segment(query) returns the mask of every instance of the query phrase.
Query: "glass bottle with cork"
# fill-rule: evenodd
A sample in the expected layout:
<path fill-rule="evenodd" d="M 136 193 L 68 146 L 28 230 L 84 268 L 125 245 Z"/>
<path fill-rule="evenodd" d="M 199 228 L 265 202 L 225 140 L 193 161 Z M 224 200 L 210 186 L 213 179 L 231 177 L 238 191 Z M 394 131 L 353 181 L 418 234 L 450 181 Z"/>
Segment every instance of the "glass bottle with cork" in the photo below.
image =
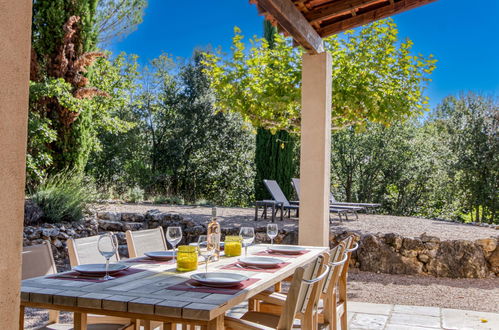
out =
<path fill-rule="evenodd" d="M 212 219 L 208 225 L 207 232 L 207 244 L 214 247 L 214 253 L 212 259 L 217 262 L 220 258 L 220 247 L 221 229 L 220 224 L 216 221 L 217 215 L 217 208 L 213 206 L 212 211 Z"/>

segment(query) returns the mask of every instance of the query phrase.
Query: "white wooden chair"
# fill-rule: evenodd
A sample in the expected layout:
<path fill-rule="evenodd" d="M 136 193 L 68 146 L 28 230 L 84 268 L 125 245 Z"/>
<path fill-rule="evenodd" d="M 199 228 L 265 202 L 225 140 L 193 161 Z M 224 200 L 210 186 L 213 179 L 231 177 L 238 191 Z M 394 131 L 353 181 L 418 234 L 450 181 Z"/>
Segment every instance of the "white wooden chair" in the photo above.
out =
<path fill-rule="evenodd" d="M 97 235 L 88 237 L 75 239 L 71 238 L 67 239 L 67 246 L 71 268 L 82 264 L 100 263 L 104 263 L 104 258 L 100 253 L 97 246 L 100 235 Z M 88 323 L 117 323 L 126 324 L 131 322 L 135 324 L 138 321 L 119 317 L 92 314 L 87 316 Z M 120 261 L 119 253 L 117 253 L 109 260 L 112 262 L 116 262 Z"/>
<path fill-rule="evenodd" d="M 168 249 L 163 229 L 161 226 L 154 229 L 143 230 L 137 231 L 126 231 L 126 240 L 130 259 L 133 258 L 143 256 L 145 252 L 160 251 L 165 251 Z"/>
<path fill-rule="evenodd" d="M 100 235 L 97 235 L 88 237 L 75 239 L 71 238 L 67 239 L 67 246 L 70 262 L 71 268 L 82 264 L 101 263 L 105 261 L 104 257 L 101 255 L 98 249 L 98 242 Z M 110 260 L 110 262 L 116 262 L 120 260 L 119 253 L 116 253 Z"/>
<path fill-rule="evenodd" d="M 50 242 L 44 240 L 43 244 L 29 246 L 24 248 L 22 254 L 22 278 L 23 280 L 35 277 L 56 274 L 57 272 L 56 266 L 53 257 Z M 90 318 L 90 316 L 85 314 L 77 314 L 78 321 L 88 322 L 89 326 L 88 329 L 113 330 L 133 329 L 134 325 L 125 318 L 126 322 L 116 322 L 116 319 L 94 318 Z M 41 329 L 60 329 L 64 328 L 68 329 L 72 328 L 72 324 L 59 324 L 59 311 L 49 310 L 49 320 Z M 24 329 L 24 307 L 21 305 L 20 314 L 20 329 Z"/>
<path fill-rule="evenodd" d="M 300 267 L 296 269 L 290 287 L 283 304 L 282 312 L 278 315 L 256 311 L 250 311 L 244 314 L 240 319 L 229 317 L 225 317 L 225 325 L 226 329 L 247 329 L 251 330 L 260 329 L 270 329 L 289 330 L 293 328 L 296 319 L 301 319 L 301 329 L 313 330 L 317 329 L 318 320 L 317 307 L 323 284 L 330 271 L 328 264 L 329 260 L 329 255 L 325 252 L 313 262 L 306 267 Z"/>

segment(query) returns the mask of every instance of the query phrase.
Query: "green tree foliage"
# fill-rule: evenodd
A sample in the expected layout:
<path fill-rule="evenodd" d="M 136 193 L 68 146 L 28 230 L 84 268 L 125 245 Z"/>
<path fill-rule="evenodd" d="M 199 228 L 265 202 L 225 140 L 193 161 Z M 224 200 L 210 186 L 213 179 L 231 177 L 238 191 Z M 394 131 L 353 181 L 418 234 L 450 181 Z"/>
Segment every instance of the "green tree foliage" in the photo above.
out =
<path fill-rule="evenodd" d="M 430 117 L 421 122 L 413 120 L 402 123 L 398 122 L 388 127 L 380 124 L 369 124 L 361 130 L 352 127 L 334 132 L 332 139 L 332 189 L 338 200 L 366 202 L 372 201 L 382 203 L 384 212 L 391 214 L 410 215 L 487 222 L 497 222 L 497 201 L 499 160 L 498 155 L 498 114 L 497 102 L 492 98 L 480 96 L 471 93 L 458 97 L 448 96 Z"/>
<path fill-rule="evenodd" d="M 434 120 L 443 128 L 447 135 L 445 140 L 453 156 L 450 163 L 449 169 L 459 189 L 462 193 L 462 199 L 461 212 L 471 213 L 471 219 L 478 222 L 487 221 L 494 222 L 499 204 L 498 192 L 499 188 L 499 104 L 495 98 L 481 96 L 473 93 L 469 93 L 455 97 L 451 96 L 444 99 L 437 109 Z"/>
<path fill-rule="evenodd" d="M 295 156 L 296 146 L 296 137 L 284 130 L 273 132 L 264 128 L 258 128 L 256 136 L 255 167 L 256 165 L 255 188 L 255 195 L 256 199 L 261 200 L 270 198 L 269 194 L 263 183 L 263 179 L 272 179 L 277 181 L 287 196 L 291 196 L 293 190 L 291 184 L 291 179 L 296 173 L 296 164 L 297 160 Z M 264 20 L 264 37 L 270 48 L 274 48 L 274 39 L 277 34 L 277 29 L 271 25 L 270 21 Z"/>
<path fill-rule="evenodd" d="M 106 53 L 95 51 L 99 33 L 97 28 L 103 16 L 102 10 L 110 8 L 112 1 L 104 1 L 102 6 L 98 8 L 98 0 L 67 0 L 41 1 L 35 0 L 33 4 L 33 48 L 31 65 L 30 106 L 27 167 L 28 171 L 28 187 L 36 185 L 48 173 L 54 173 L 69 168 L 80 172 L 84 169 L 91 151 L 100 146 L 96 136 L 97 129 L 102 126 L 112 130 L 122 130 L 130 128 L 130 124 L 119 120 L 115 110 L 121 108 L 128 101 L 136 77 L 134 64 L 124 63 L 124 55 L 112 61 L 105 59 Z M 106 17 L 114 17 L 124 10 L 131 10 L 129 6 L 116 12 L 108 11 Z"/>
<path fill-rule="evenodd" d="M 208 80 L 203 71 L 202 53 L 196 52 L 192 60 L 178 66 L 174 64 L 170 58 L 164 55 L 154 60 L 150 66 L 143 70 L 142 90 L 135 95 L 135 104 L 124 114 L 126 119 L 137 123 L 135 127 L 124 133 L 112 134 L 105 131 L 101 132 L 100 138 L 103 143 L 103 151 L 95 152 L 89 164 L 89 169 L 99 182 L 109 187 L 117 186 L 120 194 L 135 186 L 143 188 L 149 196 L 154 195 L 179 196 L 189 202 L 205 199 L 218 204 L 231 205 L 244 205 L 253 200 L 252 183 L 254 179 L 254 170 L 252 163 L 254 156 L 254 135 L 250 129 L 237 114 L 216 112 L 213 106 L 214 99 Z"/>
<path fill-rule="evenodd" d="M 397 28 L 391 19 L 376 22 L 356 32 L 348 31 L 342 35 L 325 38 L 325 49 L 331 53 L 333 58 L 333 80 L 332 111 L 333 127 L 339 128 L 354 124 L 361 126 L 369 122 L 388 124 L 397 120 L 403 120 L 420 113 L 427 108 L 427 100 L 422 96 L 428 76 L 434 70 L 436 60 L 411 53 L 412 41 L 400 42 L 397 38 Z M 207 61 L 207 70 L 217 97 L 216 107 L 225 111 L 233 111 L 242 114 L 243 118 L 256 126 L 274 130 L 298 131 L 300 126 L 301 49 L 292 47 L 291 41 L 279 35 L 275 36 L 274 47 L 270 47 L 266 39 L 253 39 L 251 48 L 246 50 L 240 30 L 236 28 L 230 58 L 223 58 L 218 55 L 211 55 Z"/>
<path fill-rule="evenodd" d="M 98 40 L 99 44 L 105 44 L 120 37 L 124 37 L 137 29 L 135 28 L 142 22 L 145 8 L 147 7 L 147 0 L 100 0 L 98 5 L 96 21 L 97 21 L 96 28 L 98 35 Z"/>

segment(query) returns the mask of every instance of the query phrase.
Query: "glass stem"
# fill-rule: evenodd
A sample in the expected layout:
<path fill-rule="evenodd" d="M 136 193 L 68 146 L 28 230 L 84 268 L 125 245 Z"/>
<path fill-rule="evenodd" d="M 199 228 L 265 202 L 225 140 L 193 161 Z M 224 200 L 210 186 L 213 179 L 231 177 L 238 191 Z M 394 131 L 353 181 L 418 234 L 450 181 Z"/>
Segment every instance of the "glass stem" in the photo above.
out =
<path fill-rule="evenodd" d="M 271 238 L 271 245 L 273 245 L 273 238 Z"/>
<path fill-rule="evenodd" d="M 107 258 L 106 259 L 106 279 L 108 279 L 109 275 L 108 270 L 109 264 L 109 260 L 111 259 Z"/>
<path fill-rule="evenodd" d="M 245 255 L 247 258 L 248 252 L 248 244 L 245 244 Z"/>

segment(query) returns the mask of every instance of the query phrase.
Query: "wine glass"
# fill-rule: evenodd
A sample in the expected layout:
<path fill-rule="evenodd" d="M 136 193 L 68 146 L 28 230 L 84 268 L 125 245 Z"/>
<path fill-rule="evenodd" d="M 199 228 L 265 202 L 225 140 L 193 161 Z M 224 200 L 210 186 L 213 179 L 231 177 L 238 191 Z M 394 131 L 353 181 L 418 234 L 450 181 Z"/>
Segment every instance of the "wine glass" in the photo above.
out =
<path fill-rule="evenodd" d="M 199 255 L 203 257 L 205 262 L 205 272 L 209 271 L 208 270 L 208 264 L 209 260 L 213 255 L 215 251 L 215 245 L 213 244 L 208 244 L 208 242 L 207 235 L 200 235 L 198 239 L 198 249 Z M 202 248 L 202 246 L 206 246 L 206 249 Z"/>
<path fill-rule="evenodd" d="M 106 274 L 103 279 L 106 280 L 110 280 L 114 278 L 110 276 L 108 271 L 109 267 L 109 262 L 110 258 L 114 256 L 118 249 L 118 243 L 116 235 L 115 236 L 113 232 L 109 232 L 100 236 L 98 240 L 98 249 L 100 253 L 106 260 Z"/>
<path fill-rule="evenodd" d="M 252 227 L 241 227 L 239 235 L 242 237 L 245 248 L 245 254 L 247 257 L 248 247 L 248 246 L 252 244 L 255 238 L 254 228 Z"/>
<path fill-rule="evenodd" d="M 273 240 L 278 234 L 278 225 L 274 223 L 272 223 L 267 225 L 267 234 L 271 241 L 271 245 L 273 245 Z"/>
<path fill-rule="evenodd" d="M 176 247 L 181 240 L 182 238 L 182 232 L 181 227 L 168 227 L 166 233 L 166 238 L 168 242 L 172 245 L 174 252 L 174 262 L 176 259 Z"/>

